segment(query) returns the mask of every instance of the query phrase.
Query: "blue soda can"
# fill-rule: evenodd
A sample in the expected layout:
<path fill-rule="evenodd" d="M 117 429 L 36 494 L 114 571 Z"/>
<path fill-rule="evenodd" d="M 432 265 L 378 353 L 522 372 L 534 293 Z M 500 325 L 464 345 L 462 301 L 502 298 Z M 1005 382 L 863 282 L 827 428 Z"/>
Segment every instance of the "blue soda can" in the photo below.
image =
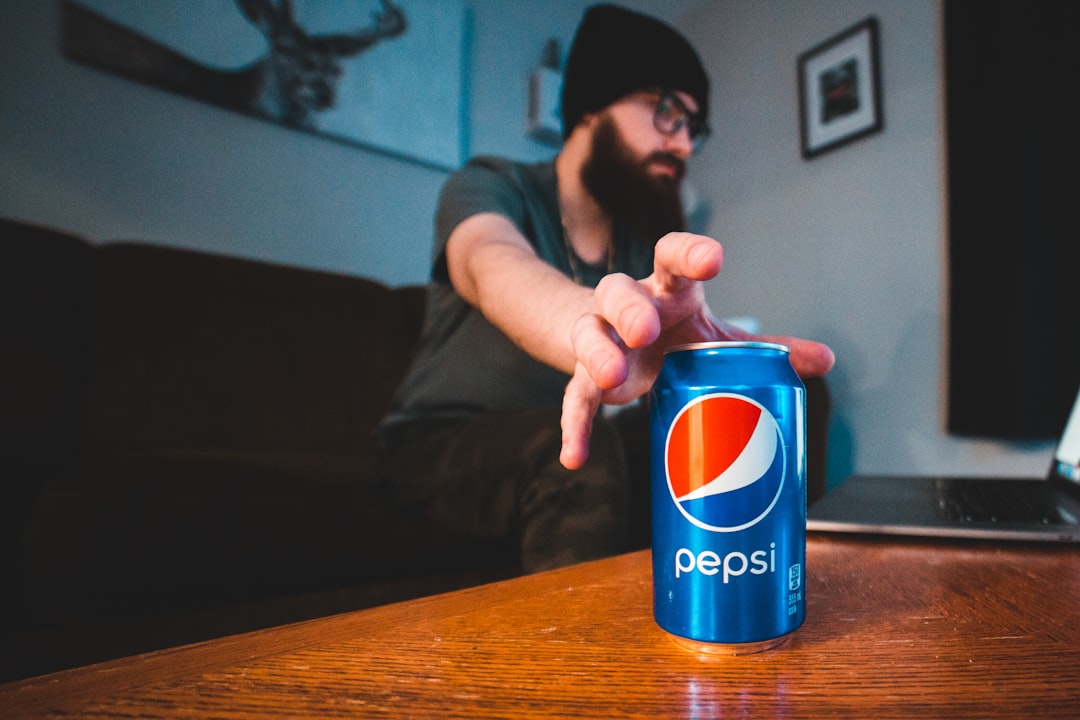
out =
<path fill-rule="evenodd" d="M 779 646 L 805 620 L 806 456 L 805 388 L 790 364 L 788 347 L 776 344 L 752 342 L 715 342 L 670 347 L 650 397 L 654 613 L 657 624 L 682 644 L 703 652 L 740 655 Z"/>

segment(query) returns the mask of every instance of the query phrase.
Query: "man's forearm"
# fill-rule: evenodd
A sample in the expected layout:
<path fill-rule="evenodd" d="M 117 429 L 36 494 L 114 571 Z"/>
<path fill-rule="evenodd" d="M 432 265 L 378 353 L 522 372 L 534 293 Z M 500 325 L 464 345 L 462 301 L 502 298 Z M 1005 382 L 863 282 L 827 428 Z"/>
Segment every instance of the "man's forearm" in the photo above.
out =
<path fill-rule="evenodd" d="M 508 219 L 493 214 L 470 217 L 454 231 L 447 243 L 447 258 L 451 281 L 457 291 L 465 300 L 479 309 L 489 321 L 532 357 L 567 374 L 572 374 L 576 360 L 570 338 L 570 329 L 576 319 L 586 313 L 595 311 L 592 289 L 580 286 L 537 256 L 531 246 Z"/>

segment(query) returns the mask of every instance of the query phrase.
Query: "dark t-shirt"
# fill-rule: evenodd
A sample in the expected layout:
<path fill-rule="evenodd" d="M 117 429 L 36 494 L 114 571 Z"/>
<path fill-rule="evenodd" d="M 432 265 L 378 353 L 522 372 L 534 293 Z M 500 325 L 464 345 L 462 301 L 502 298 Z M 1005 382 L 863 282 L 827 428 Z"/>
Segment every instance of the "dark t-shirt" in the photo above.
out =
<path fill-rule="evenodd" d="M 509 218 L 533 246 L 540 258 L 582 284 L 594 287 L 609 267 L 589 266 L 575 256 L 571 261 L 561 222 L 553 161 L 526 165 L 488 156 L 474 159 L 449 178 L 442 190 L 436 216 L 432 276 L 428 289 L 425 322 L 413 364 L 397 394 L 386 423 L 425 417 L 459 415 L 487 409 L 560 403 L 568 376 L 530 357 L 458 295 L 449 281 L 445 252 L 447 240 L 459 223 L 478 213 L 494 212 Z M 641 279 L 651 272 L 655 239 L 633 238 L 626 228 L 616 226 L 613 270 Z"/>

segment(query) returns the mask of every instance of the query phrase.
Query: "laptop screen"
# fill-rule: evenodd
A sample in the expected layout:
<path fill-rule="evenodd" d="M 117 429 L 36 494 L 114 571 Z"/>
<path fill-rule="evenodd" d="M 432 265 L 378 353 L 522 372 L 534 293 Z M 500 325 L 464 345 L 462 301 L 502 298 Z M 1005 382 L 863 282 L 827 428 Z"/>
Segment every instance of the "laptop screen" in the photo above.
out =
<path fill-rule="evenodd" d="M 1078 393 L 1060 441 L 1055 451 L 1054 460 L 1055 472 L 1059 476 L 1080 484 L 1080 393 Z"/>

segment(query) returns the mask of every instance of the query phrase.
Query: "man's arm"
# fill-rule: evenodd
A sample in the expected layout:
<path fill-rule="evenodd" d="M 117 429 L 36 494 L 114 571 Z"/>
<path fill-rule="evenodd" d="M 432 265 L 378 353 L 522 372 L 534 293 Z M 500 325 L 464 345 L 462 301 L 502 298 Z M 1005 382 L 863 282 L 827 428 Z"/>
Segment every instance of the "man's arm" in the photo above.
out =
<path fill-rule="evenodd" d="M 580 286 L 537 256 L 532 246 L 509 219 L 496 213 L 482 213 L 465 219 L 452 232 L 447 240 L 446 257 L 450 279 L 457 293 L 481 311 L 486 318 L 516 344 L 536 359 L 568 374 L 573 372 L 576 360 L 568 330 L 577 318 L 596 311 L 592 289 Z"/>
<path fill-rule="evenodd" d="M 792 363 L 801 376 L 824 375 L 833 366 L 833 353 L 824 345 L 795 338 L 750 335 L 715 319 L 705 301 L 703 283 L 719 274 L 724 255 L 720 244 L 706 237 L 685 233 L 670 233 L 656 244 L 653 274 L 639 282 L 621 273 L 605 276 L 595 290 L 578 285 L 541 259 L 509 219 L 491 212 L 470 216 L 453 230 L 447 241 L 446 256 L 450 278 L 457 292 L 526 352 L 538 360 L 572 375 L 564 395 L 562 463 L 569 468 L 580 467 L 588 457 L 588 444 L 593 419 L 601 403 L 623 404 L 648 392 L 659 373 L 665 348 L 682 343 L 731 339 L 753 339 L 784 343 L 790 347 Z"/>

